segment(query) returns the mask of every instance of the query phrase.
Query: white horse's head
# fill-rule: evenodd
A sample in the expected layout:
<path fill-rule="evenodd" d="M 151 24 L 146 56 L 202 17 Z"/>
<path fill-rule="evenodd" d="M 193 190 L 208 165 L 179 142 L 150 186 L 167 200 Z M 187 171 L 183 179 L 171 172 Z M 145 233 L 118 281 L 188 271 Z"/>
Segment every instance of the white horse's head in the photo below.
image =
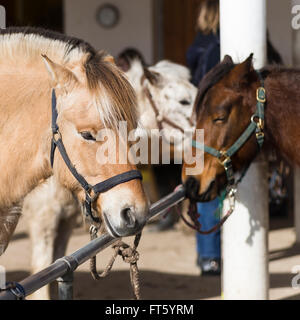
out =
<path fill-rule="evenodd" d="M 129 79 L 137 93 L 141 126 L 147 129 L 165 129 L 166 132 L 165 137 L 168 141 L 172 132 L 177 131 L 182 131 L 178 128 L 185 130 L 192 130 L 194 127 L 194 120 L 192 116 L 193 107 L 197 92 L 197 88 L 190 83 L 190 72 L 186 67 L 166 60 L 161 61 L 154 65 L 148 68 L 143 67 L 140 61 L 138 59 L 131 61 L 131 67 L 126 73 Z"/>

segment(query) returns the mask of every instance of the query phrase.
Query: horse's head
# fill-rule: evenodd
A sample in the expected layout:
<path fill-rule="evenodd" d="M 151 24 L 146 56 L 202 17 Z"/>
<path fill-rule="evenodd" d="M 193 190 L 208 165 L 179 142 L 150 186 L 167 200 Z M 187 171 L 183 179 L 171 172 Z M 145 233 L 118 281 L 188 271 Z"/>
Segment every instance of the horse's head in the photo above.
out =
<path fill-rule="evenodd" d="M 126 121 L 128 130 L 134 129 L 137 125 L 136 106 L 136 98 L 133 90 L 129 83 L 122 75 L 114 64 L 110 56 L 88 53 L 76 63 L 61 65 L 53 62 L 44 55 L 44 61 L 49 72 L 56 92 L 58 117 L 57 121 L 64 146 L 72 164 L 80 175 L 91 185 L 95 185 L 105 180 L 136 168 L 128 161 L 128 154 L 122 138 L 118 134 L 119 121 Z M 111 234 L 119 236 L 126 236 L 138 233 L 145 224 L 148 211 L 147 202 L 140 179 L 135 179 L 118 185 L 100 194 L 96 201 L 92 201 L 92 213 L 105 221 L 106 228 Z M 84 203 L 86 196 L 85 191 L 71 173 L 67 167 L 60 154 L 56 151 L 53 170 L 55 175 L 62 185 L 75 193 L 80 201 Z M 114 149 L 116 157 L 113 163 L 103 161 L 99 157 L 99 152 L 110 141 L 106 153 Z M 117 164 L 121 156 L 124 164 Z M 119 142 L 122 147 L 118 148 Z"/>
<path fill-rule="evenodd" d="M 186 67 L 167 61 L 160 61 L 155 65 L 148 68 L 143 66 L 139 60 L 132 60 L 130 69 L 126 72 L 138 95 L 139 99 L 142 103 L 139 104 L 140 120 L 142 126 L 147 129 L 175 129 L 169 125 L 167 121 L 161 121 L 161 128 L 159 124 L 160 120 L 164 117 L 172 121 L 182 128 L 187 130 L 192 128 L 193 124 L 190 121 L 197 90 L 189 81 L 190 75 L 189 71 Z M 154 107 L 160 115 L 158 118 Z"/>
<path fill-rule="evenodd" d="M 196 129 L 204 129 L 204 145 L 219 151 L 227 151 L 239 138 L 248 126 L 251 120 L 251 116 L 255 113 L 256 105 L 256 89 L 260 86 L 257 74 L 252 66 L 252 54 L 244 62 L 234 65 L 230 57 L 226 56 L 222 62 L 215 67 L 204 77 L 199 86 L 199 90 L 194 109 L 197 119 Z M 204 168 L 202 172 L 194 177 L 199 183 L 199 195 L 198 199 L 202 201 L 208 201 L 214 199 L 224 188 L 228 182 L 224 166 L 221 162 L 226 160 L 224 157 L 218 158 L 205 151 L 204 156 Z M 257 143 L 255 133 L 253 133 L 247 141 L 237 151 L 232 157 L 232 162 L 234 173 L 240 172 L 249 165 L 257 153 Z M 184 182 L 189 178 L 185 173 L 188 165 L 184 164 L 182 173 Z"/>

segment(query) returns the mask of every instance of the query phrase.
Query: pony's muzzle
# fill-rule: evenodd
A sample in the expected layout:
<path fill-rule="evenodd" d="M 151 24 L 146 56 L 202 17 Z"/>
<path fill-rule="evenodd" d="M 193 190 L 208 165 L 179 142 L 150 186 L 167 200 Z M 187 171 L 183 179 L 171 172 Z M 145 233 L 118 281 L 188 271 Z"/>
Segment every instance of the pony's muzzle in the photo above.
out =
<path fill-rule="evenodd" d="M 189 177 L 188 177 L 184 184 L 186 192 L 186 194 L 187 198 L 192 199 L 196 199 L 198 198 L 198 194 L 200 186 L 200 183 L 195 177 L 191 176 Z"/>
<path fill-rule="evenodd" d="M 117 217 L 113 218 L 109 215 L 104 213 L 103 216 L 107 230 L 112 236 L 117 237 L 122 237 L 131 236 L 136 234 L 140 232 L 146 223 L 146 219 L 138 214 L 134 207 L 125 206 L 119 213 Z"/>

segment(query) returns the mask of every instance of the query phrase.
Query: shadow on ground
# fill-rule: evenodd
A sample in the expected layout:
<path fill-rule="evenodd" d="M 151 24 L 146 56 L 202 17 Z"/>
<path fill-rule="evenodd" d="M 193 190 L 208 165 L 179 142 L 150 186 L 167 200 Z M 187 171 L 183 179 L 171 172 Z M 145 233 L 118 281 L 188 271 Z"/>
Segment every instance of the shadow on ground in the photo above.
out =
<path fill-rule="evenodd" d="M 219 296 L 221 291 L 220 277 L 209 277 L 191 276 L 147 271 L 140 271 L 141 291 L 141 295 L 142 299 L 153 299 L 157 300 L 164 299 L 178 300 L 179 299 L 188 300 L 209 298 Z M 106 278 L 99 281 L 95 281 L 88 272 L 84 272 L 76 271 L 74 279 L 74 295 L 75 299 L 95 299 L 99 300 L 122 299 L 132 299 L 132 294 L 129 275 L 129 271 L 114 271 Z M 7 281 L 20 281 L 29 275 L 28 273 L 21 271 L 19 272 L 11 272 L 7 274 Z M 51 291 L 53 299 L 58 299 L 54 285 Z"/>
<path fill-rule="evenodd" d="M 294 244 L 293 246 L 280 250 L 274 250 L 269 253 L 269 261 L 273 261 L 286 258 L 292 257 L 300 254 L 300 245 L 298 244 Z"/>
<path fill-rule="evenodd" d="M 221 284 L 220 277 L 203 277 L 164 273 L 144 270 L 140 272 L 141 284 L 141 295 L 143 300 L 159 300 L 163 299 L 178 300 L 184 300 L 205 299 L 220 296 L 221 288 Z M 88 272 L 75 272 L 74 287 L 74 295 L 75 299 L 88 300 L 132 299 L 132 293 L 130 285 L 129 272 L 125 271 L 114 271 L 106 278 L 99 281 L 94 281 Z M 278 288 L 291 287 L 291 282 L 294 274 L 286 273 L 272 273 L 270 276 L 270 288 Z M 26 272 L 21 271 L 19 272 L 11 272 L 7 274 L 7 281 L 19 281 L 30 275 Z M 300 299 L 299 290 L 294 294 L 284 300 L 296 300 Z M 54 284 L 51 291 L 53 299 L 57 299 L 57 293 L 56 284 Z"/>

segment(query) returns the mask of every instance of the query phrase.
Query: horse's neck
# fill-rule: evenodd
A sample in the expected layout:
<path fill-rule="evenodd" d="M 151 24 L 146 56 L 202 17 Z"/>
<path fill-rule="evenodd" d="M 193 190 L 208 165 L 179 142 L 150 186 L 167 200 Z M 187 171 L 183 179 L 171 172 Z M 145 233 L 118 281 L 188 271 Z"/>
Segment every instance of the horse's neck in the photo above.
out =
<path fill-rule="evenodd" d="M 154 114 L 149 99 L 147 99 L 142 82 L 143 72 L 142 67 L 137 62 L 126 74 L 130 83 L 135 91 L 137 98 L 138 111 L 139 117 L 139 121 L 142 126 L 146 128 L 155 128 L 156 126 L 155 117 L 153 120 Z"/>
<path fill-rule="evenodd" d="M 300 92 L 299 87 L 300 71 L 284 71 L 279 75 L 277 74 L 272 77 L 272 73 L 266 80 L 267 104 L 265 109 L 266 129 L 266 137 L 268 141 L 277 148 L 279 152 L 295 163 L 300 165 L 300 102 Z"/>
<path fill-rule="evenodd" d="M 0 207 L 7 207 L 19 201 L 32 189 L 37 185 L 40 180 L 46 178 L 51 174 L 51 170 L 48 158 L 50 150 L 50 116 L 51 112 L 50 107 L 50 89 L 47 74 L 35 72 L 34 68 L 30 70 L 23 69 L 21 72 L 13 68 L 8 71 L 8 67 L 1 64 L 0 69 L 0 148 L 1 152 L 0 159 L 0 166 L 1 170 L 0 181 Z"/>

